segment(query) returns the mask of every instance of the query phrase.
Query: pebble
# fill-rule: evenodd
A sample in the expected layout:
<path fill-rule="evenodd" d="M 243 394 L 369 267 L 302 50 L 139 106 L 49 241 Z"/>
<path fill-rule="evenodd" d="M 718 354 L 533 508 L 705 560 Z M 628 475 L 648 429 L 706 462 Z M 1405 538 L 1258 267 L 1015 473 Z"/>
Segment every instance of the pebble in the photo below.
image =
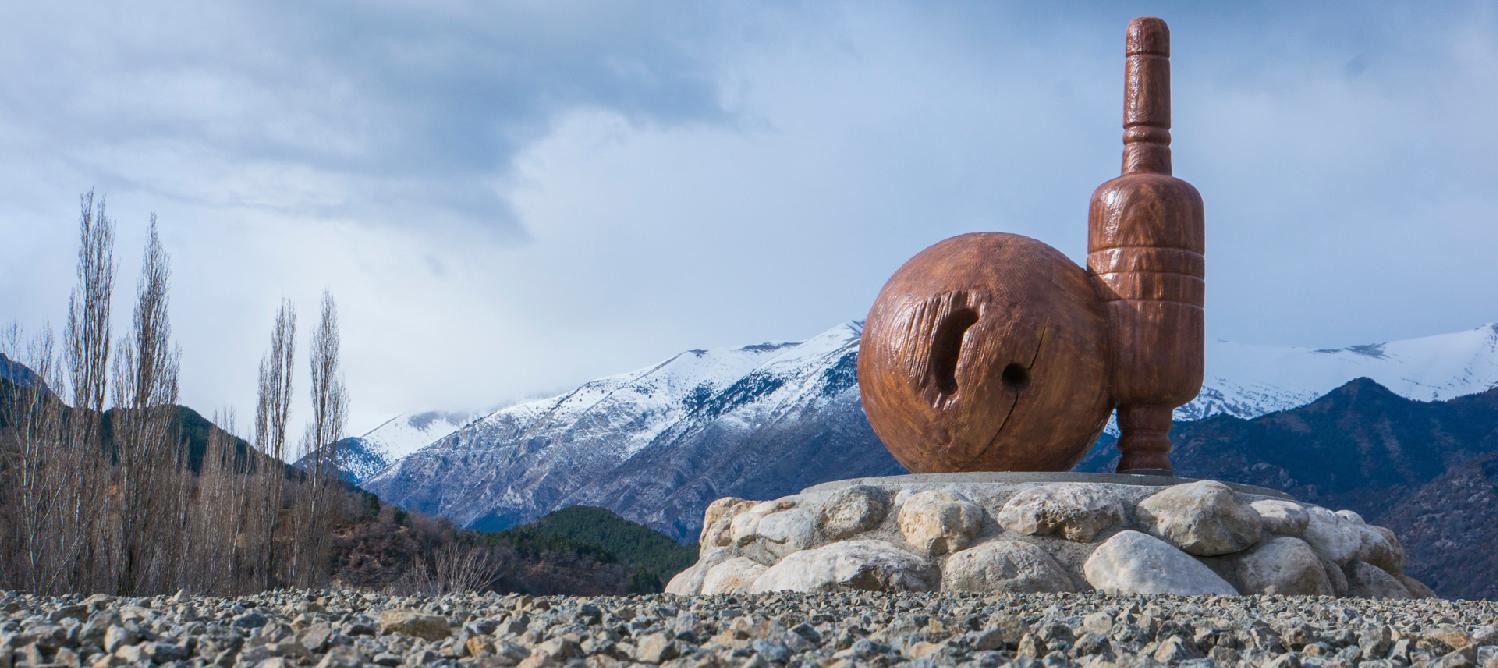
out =
<path fill-rule="evenodd" d="M 179 595 L 168 597 L 42 597 L 0 591 L 0 665 L 124 665 L 133 664 L 295 666 L 622 665 L 1001 665 L 1048 666 L 1137 665 L 1393 666 L 1498 667 L 1498 602 L 1337 598 L 1321 596 L 1246 596 L 1109 595 L 1098 593 L 892 593 L 852 590 L 703 596 L 574 597 L 479 593 L 413 598 L 356 590 L 278 590 L 237 598 Z"/>

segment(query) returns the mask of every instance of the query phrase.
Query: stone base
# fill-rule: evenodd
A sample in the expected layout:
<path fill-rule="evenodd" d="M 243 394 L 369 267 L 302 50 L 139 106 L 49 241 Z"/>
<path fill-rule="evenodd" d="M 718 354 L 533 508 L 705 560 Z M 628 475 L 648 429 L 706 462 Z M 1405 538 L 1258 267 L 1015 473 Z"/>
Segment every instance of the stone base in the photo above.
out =
<path fill-rule="evenodd" d="M 716 500 L 705 512 L 699 561 L 667 584 L 666 592 L 680 595 L 826 590 L 844 588 L 891 591 L 1048 592 L 1084 591 L 1194 595 L 1289 594 L 1400 598 L 1433 596 L 1427 587 L 1402 573 L 1403 551 L 1391 530 L 1366 524 L 1358 514 L 1300 503 L 1279 492 L 1257 487 L 1156 476 L 1070 473 L 971 473 L 913 475 L 836 481 L 811 487 L 795 495 L 762 502 L 730 498 Z"/>

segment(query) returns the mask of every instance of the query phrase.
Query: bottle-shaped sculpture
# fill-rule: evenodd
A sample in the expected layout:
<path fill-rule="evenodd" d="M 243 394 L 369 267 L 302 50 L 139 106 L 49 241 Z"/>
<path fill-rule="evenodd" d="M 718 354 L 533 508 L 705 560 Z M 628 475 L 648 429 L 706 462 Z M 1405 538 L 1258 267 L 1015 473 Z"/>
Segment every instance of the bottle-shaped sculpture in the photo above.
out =
<path fill-rule="evenodd" d="M 1089 215 L 1088 266 L 1100 288 L 1112 336 L 1111 386 L 1118 413 L 1120 459 L 1118 472 L 1171 472 L 1169 431 L 1173 409 L 1195 398 L 1203 379 L 1204 301 L 1204 223 L 1202 198 L 1192 185 L 1172 176 L 1170 117 L 1169 35 L 1165 22 L 1155 17 L 1133 19 L 1127 31 L 1122 175 L 1100 186 L 1092 197 Z"/>

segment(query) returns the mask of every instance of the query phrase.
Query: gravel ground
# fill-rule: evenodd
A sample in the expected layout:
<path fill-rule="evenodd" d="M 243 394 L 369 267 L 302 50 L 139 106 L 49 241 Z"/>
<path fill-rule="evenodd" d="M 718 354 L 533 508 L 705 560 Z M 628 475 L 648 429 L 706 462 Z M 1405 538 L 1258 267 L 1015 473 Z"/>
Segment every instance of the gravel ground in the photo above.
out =
<path fill-rule="evenodd" d="M 703 596 L 574 597 L 478 594 L 402 598 L 373 592 L 283 590 L 236 598 L 188 596 L 117 598 L 99 595 L 44 598 L 0 591 L 0 668 L 16 665 L 124 665 L 150 662 L 181 665 L 605 665 L 651 663 L 674 665 L 1074 665 L 1176 663 L 1193 665 L 1498 666 L 1498 601 L 1336 599 L 1317 597 L 1125 597 L 1090 594 L 887 594 L 867 592 Z"/>

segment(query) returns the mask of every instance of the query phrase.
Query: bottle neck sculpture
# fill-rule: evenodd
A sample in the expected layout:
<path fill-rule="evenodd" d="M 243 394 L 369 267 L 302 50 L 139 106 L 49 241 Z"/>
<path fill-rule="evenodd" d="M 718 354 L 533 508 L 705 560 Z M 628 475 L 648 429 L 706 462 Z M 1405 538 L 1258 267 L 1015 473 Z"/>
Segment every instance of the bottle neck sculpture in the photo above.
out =
<path fill-rule="evenodd" d="M 1127 31 L 1122 175 L 1100 186 L 1094 194 L 1089 213 L 1088 266 L 1103 298 L 1111 335 L 1111 383 L 1120 429 L 1120 472 L 1171 472 L 1169 430 L 1173 408 L 1192 400 L 1200 389 L 1203 372 L 1204 306 L 1204 223 L 1202 200 L 1193 186 L 1172 176 L 1169 51 L 1169 31 L 1163 20 L 1148 17 L 1132 20 Z"/>

